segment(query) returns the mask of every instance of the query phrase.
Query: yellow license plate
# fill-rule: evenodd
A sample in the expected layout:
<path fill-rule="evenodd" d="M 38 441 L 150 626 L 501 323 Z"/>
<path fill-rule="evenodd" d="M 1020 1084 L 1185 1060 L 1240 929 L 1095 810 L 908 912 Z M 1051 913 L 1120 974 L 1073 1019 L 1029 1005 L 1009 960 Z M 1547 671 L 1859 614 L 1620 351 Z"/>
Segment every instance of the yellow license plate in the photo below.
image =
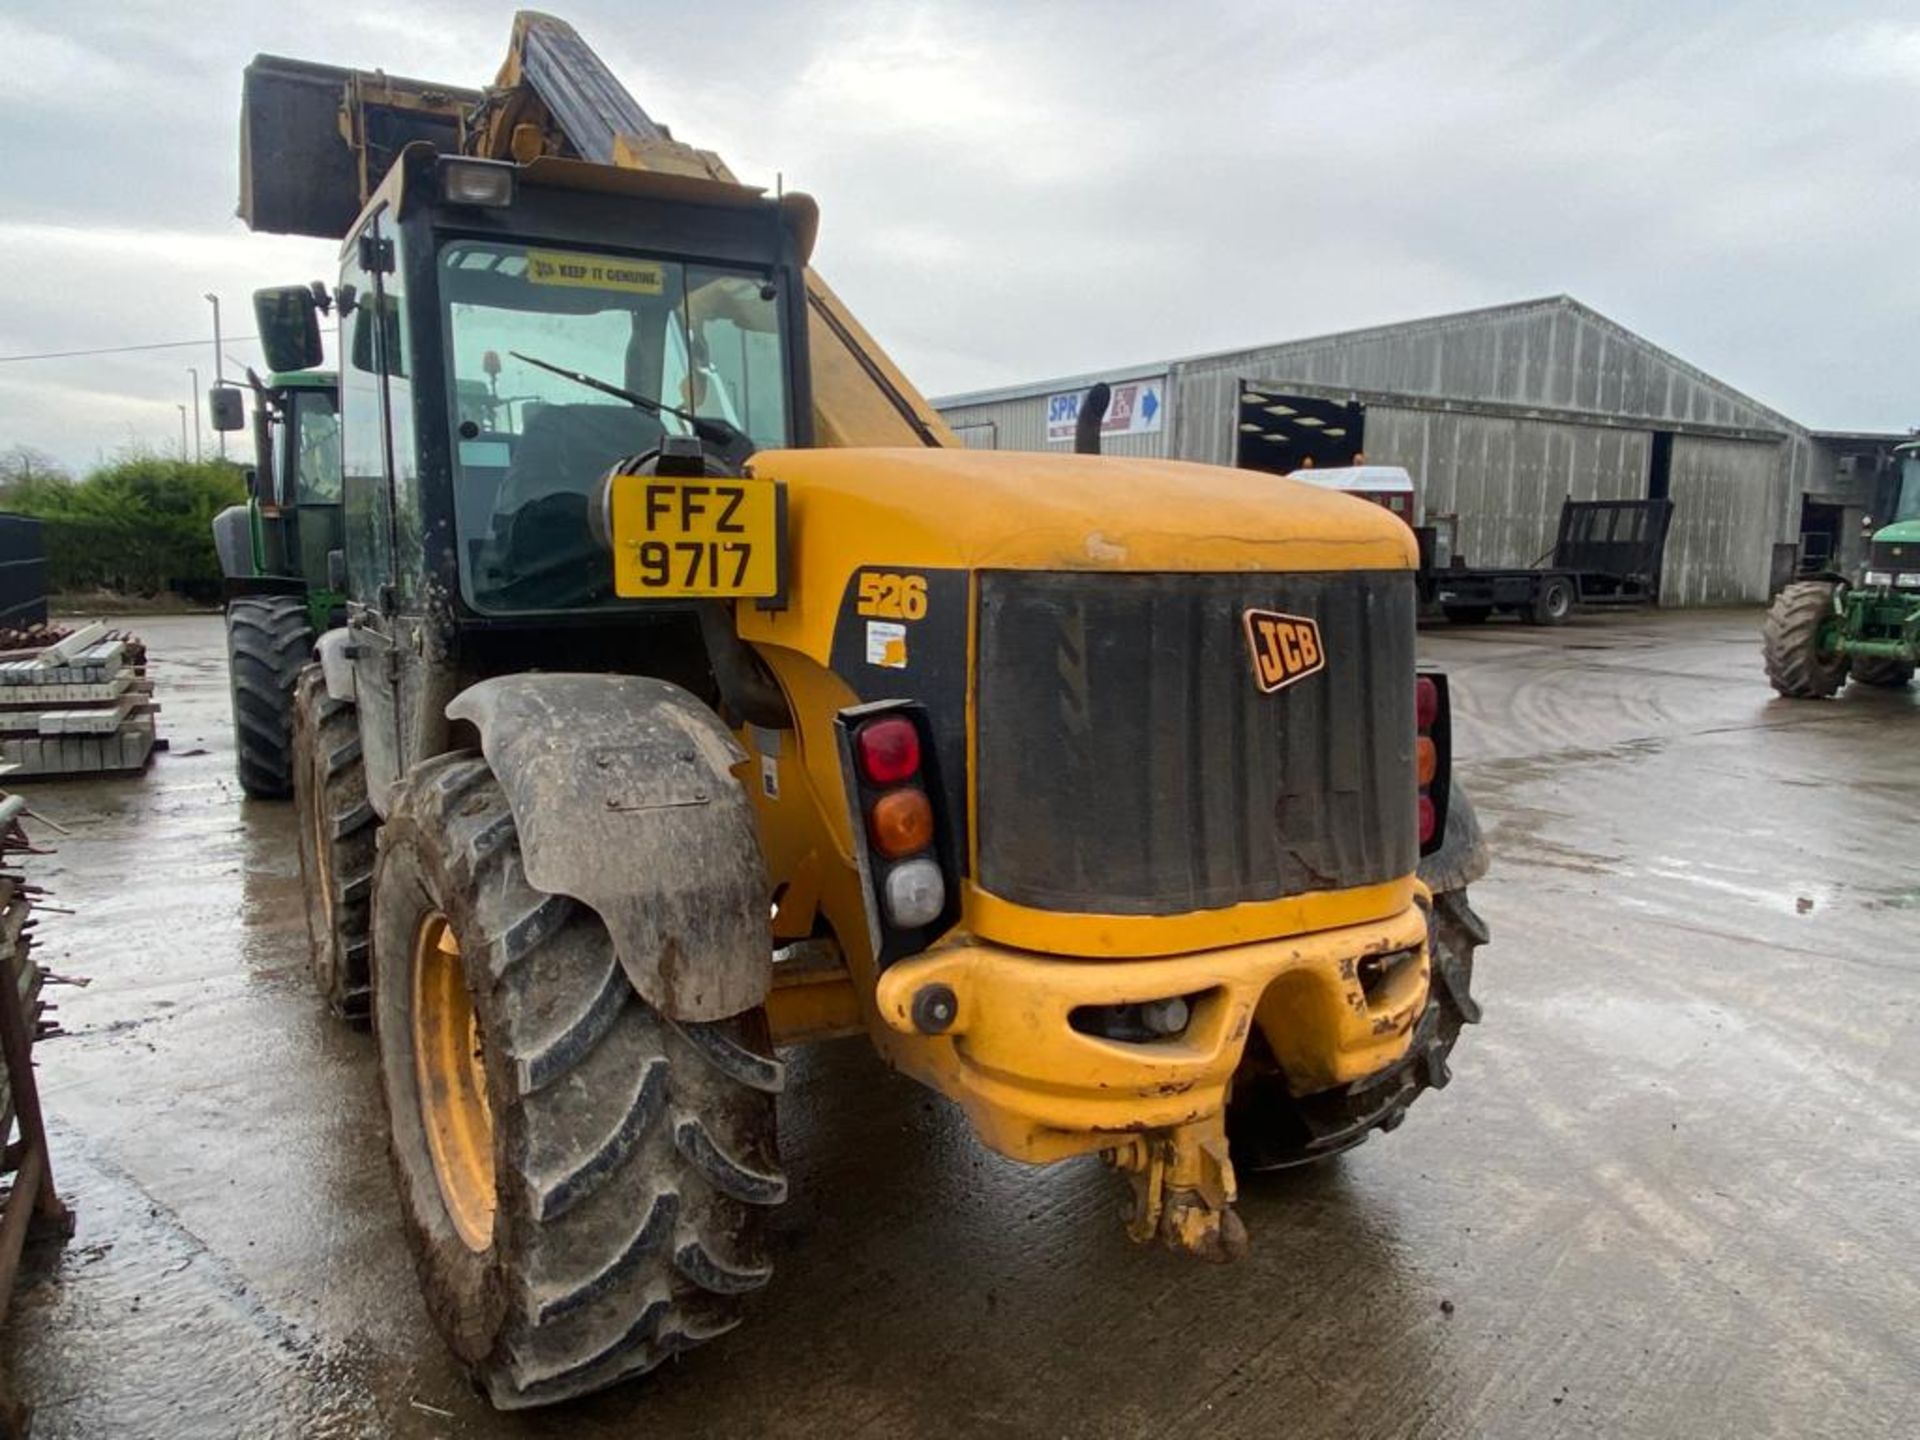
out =
<path fill-rule="evenodd" d="M 778 486 L 772 480 L 621 475 L 614 478 L 611 506 L 616 594 L 629 598 L 720 598 L 776 596 L 780 587 Z"/>

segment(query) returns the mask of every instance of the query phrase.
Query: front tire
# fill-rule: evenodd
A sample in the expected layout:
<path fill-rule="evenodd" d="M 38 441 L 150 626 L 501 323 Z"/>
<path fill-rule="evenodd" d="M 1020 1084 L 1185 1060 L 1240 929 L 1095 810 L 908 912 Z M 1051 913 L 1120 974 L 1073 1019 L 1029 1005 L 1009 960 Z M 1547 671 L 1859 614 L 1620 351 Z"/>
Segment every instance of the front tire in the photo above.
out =
<path fill-rule="evenodd" d="M 1778 693 L 1789 698 L 1815 699 L 1832 697 L 1845 683 L 1850 669 L 1847 656 L 1828 647 L 1836 623 L 1833 605 L 1836 585 L 1825 581 L 1798 581 L 1783 588 L 1769 609 L 1763 626 L 1763 656 L 1768 679 Z"/>
<path fill-rule="evenodd" d="M 1914 662 L 1876 656 L 1859 656 L 1853 658 L 1851 666 L 1851 679 L 1857 682 L 1881 688 L 1897 689 L 1907 687 L 1916 672 Z"/>
<path fill-rule="evenodd" d="M 1451 1080 L 1448 1059 L 1463 1025 L 1479 1021 L 1481 1011 L 1470 995 L 1474 954 L 1489 934 L 1461 888 L 1435 895 L 1431 936 L 1432 962 L 1428 1002 L 1402 1059 L 1384 1070 L 1350 1084 L 1304 1096 L 1295 1096 L 1257 1031 L 1235 1078 L 1226 1121 L 1232 1163 L 1242 1173 L 1262 1173 L 1324 1160 L 1361 1144 L 1376 1131 L 1392 1131 L 1404 1120 L 1408 1107 L 1426 1090 L 1444 1088 Z"/>
<path fill-rule="evenodd" d="M 244 795 L 256 799 L 284 799 L 293 793 L 292 731 L 295 681 L 310 655 L 315 640 L 304 598 L 294 596 L 245 596 L 230 601 L 225 615 L 237 773 Z"/>
<path fill-rule="evenodd" d="M 763 1220 L 787 1191 L 777 1160 L 773 1100 L 783 1081 L 759 1010 L 713 1024 L 673 1023 L 645 1004 L 626 977 L 603 921 L 588 907 L 528 885 L 508 800 L 483 759 L 459 753 L 421 765 L 401 788 L 384 829 L 374 899 L 374 996 L 384 1093 L 405 1223 L 428 1308 L 443 1337 L 500 1409 L 565 1401 L 639 1374 L 738 1323 L 743 1298 L 770 1278 Z"/>

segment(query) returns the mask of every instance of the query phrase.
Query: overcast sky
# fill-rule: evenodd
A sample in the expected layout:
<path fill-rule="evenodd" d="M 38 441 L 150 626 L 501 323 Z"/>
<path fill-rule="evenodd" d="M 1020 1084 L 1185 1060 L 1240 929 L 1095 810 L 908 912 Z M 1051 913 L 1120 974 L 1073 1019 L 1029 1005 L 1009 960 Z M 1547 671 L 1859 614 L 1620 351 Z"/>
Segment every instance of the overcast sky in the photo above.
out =
<path fill-rule="evenodd" d="M 810 190 L 824 208 L 817 266 L 924 391 L 948 393 L 1565 292 L 1816 428 L 1905 429 L 1920 422 L 1913 358 L 1920 280 L 1913 191 L 1920 178 L 1920 4 L 1531 3 L 837 4 L 550 0 L 678 138 L 720 151 L 745 181 Z M 235 218 L 240 71 L 261 50 L 467 85 L 491 80 L 509 38 L 511 6 L 433 1 L 312 5 L 13 0 L 0 13 L 0 356 L 206 338 L 198 349 L 0 364 L 0 450 L 26 442 L 78 467 L 129 443 L 178 447 L 190 363 L 211 379 L 210 289 L 223 296 L 228 335 L 248 336 L 253 288 L 333 274 L 331 244 L 249 234 Z M 231 338 L 230 356 L 259 364 L 255 345 Z"/>

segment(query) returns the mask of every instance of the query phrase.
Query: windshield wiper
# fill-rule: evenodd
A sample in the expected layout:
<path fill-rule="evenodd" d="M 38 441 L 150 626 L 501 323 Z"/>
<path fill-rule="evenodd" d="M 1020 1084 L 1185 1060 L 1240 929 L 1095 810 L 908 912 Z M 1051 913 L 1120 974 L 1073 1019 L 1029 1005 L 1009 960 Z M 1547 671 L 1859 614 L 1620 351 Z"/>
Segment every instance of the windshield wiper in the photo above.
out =
<path fill-rule="evenodd" d="M 743 458 L 757 447 L 750 437 L 726 420 L 699 416 L 584 373 L 573 371 L 518 351 L 508 351 L 513 357 L 570 380 L 622 400 L 650 414 L 672 416 L 688 424 L 699 438 L 725 451 L 739 451 Z"/>

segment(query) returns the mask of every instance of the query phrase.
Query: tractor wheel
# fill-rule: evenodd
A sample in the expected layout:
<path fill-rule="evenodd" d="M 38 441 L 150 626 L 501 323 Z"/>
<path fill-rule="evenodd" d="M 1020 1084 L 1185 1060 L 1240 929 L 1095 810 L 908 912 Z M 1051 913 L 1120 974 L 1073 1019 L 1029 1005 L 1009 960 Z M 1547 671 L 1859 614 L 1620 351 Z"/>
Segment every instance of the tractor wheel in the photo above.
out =
<path fill-rule="evenodd" d="M 1553 577 L 1546 580 L 1535 597 L 1527 618 L 1535 625 L 1554 626 L 1563 625 L 1571 615 L 1575 599 L 1574 589 L 1571 581 L 1563 577 Z"/>
<path fill-rule="evenodd" d="M 329 697 L 319 663 L 302 670 L 296 688 L 294 739 L 297 842 L 305 899 L 311 967 L 317 987 L 336 1016 L 364 1021 L 368 1012 L 370 908 L 378 822 L 368 798 L 355 706 Z"/>
<path fill-rule="evenodd" d="M 1446 619 L 1452 624 L 1483 624 L 1492 614 L 1492 607 L 1484 605 L 1444 605 L 1443 610 Z"/>
<path fill-rule="evenodd" d="M 231 699 L 238 775 L 244 794 L 253 799 L 285 799 L 293 792 L 292 729 L 295 679 L 311 654 L 314 638 L 305 601 L 292 595 L 235 598 L 227 607 L 226 618 Z"/>
<path fill-rule="evenodd" d="M 1479 1021 L 1481 1011 L 1470 995 L 1474 953 L 1487 937 L 1486 927 L 1468 903 L 1465 889 L 1434 896 L 1432 977 L 1428 1003 L 1402 1060 L 1385 1070 L 1350 1084 L 1306 1096 L 1295 1096 L 1257 1031 L 1235 1079 L 1226 1117 L 1232 1164 L 1245 1174 L 1279 1170 L 1328 1158 L 1362 1143 L 1374 1130 L 1389 1131 L 1400 1125 L 1409 1106 L 1424 1090 L 1444 1088 L 1451 1078 L 1447 1060 L 1463 1025 Z"/>
<path fill-rule="evenodd" d="M 1911 682 L 1915 672 L 1914 662 L 1874 656 L 1858 656 L 1851 660 L 1851 680 L 1880 688 L 1903 688 Z"/>
<path fill-rule="evenodd" d="M 1824 581 L 1799 581 L 1785 587 L 1770 606 L 1763 628 L 1763 652 L 1768 679 L 1779 694 L 1791 698 L 1826 698 L 1835 694 L 1847 680 L 1849 664 L 1846 654 L 1831 650 L 1834 584 Z"/>
<path fill-rule="evenodd" d="M 422 764 L 404 784 L 383 829 L 374 903 L 375 1014 L 392 1153 L 407 1231 L 430 1313 L 447 1343 L 500 1409 L 534 1407 L 593 1392 L 640 1373 L 738 1323 L 743 1298 L 770 1278 L 763 1219 L 787 1192 L 776 1154 L 774 1096 L 783 1082 L 760 1009 L 715 1024 L 671 1023 L 643 1001 L 626 977 L 603 921 L 586 905 L 529 886 L 508 801 L 484 760 L 464 752 Z"/>

